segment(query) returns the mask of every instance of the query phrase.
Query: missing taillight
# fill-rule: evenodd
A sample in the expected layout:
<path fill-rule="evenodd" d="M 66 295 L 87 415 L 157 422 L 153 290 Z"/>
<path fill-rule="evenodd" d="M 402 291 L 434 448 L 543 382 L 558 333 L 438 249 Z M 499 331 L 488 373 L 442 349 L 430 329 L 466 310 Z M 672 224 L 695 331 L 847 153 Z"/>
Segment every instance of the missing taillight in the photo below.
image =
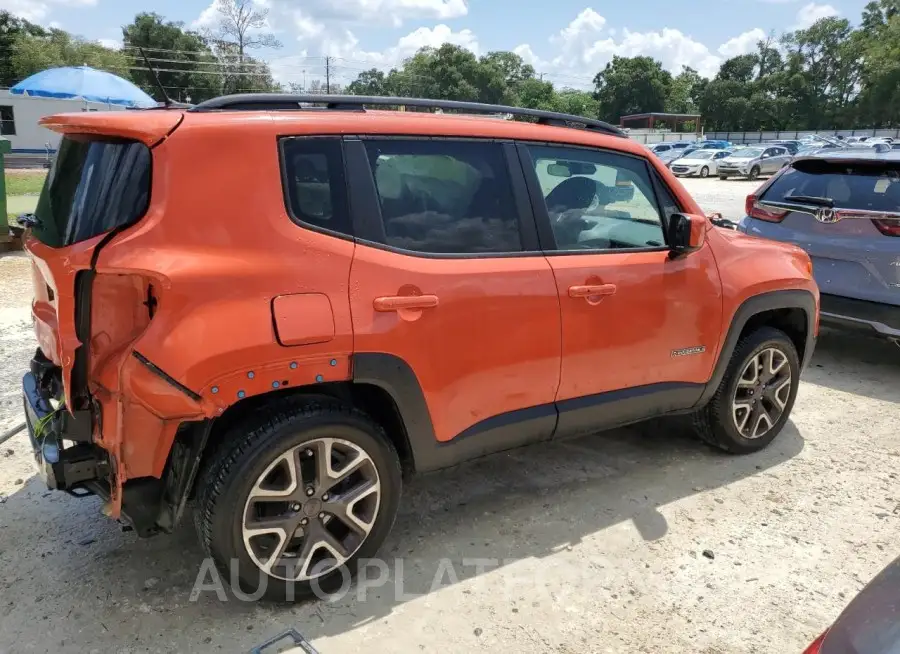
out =
<path fill-rule="evenodd" d="M 759 197 L 751 194 L 747 196 L 745 206 L 746 214 L 751 217 L 770 222 L 781 222 L 789 212 L 784 210 L 777 210 L 762 206 L 759 202 Z"/>
<path fill-rule="evenodd" d="M 900 237 L 900 220 L 886 219 L 873 219 L 872 222 L 881 233 L 888 236 Z"/>

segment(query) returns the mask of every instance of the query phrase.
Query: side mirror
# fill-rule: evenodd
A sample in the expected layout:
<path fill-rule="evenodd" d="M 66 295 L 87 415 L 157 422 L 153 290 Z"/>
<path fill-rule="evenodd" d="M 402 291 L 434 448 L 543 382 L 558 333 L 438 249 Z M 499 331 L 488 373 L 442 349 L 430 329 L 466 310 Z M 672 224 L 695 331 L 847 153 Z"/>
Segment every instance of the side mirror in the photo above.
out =
<path fill-rule="evenodd" d="M 701 248 L 704 244 L 708 221 L 706 217 L 701 215 L 689 215 L 677 213 L 670 217 L 668 225 L 668 244 L 670 248 L 670 258 L 682 256 Z"/>

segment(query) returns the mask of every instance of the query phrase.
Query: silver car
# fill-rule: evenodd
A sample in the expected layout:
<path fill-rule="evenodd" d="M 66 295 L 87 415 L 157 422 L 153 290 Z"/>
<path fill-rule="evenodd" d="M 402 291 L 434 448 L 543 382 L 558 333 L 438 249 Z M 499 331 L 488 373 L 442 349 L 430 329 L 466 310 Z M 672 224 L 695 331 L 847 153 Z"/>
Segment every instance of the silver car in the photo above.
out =
<path fill-rule="evenodd" d="M 790 162 L 791 154 L 784 146 L 762 146 L 747 147 L 737 150 L 727 157 L 722 159 L 718 164 L 718 174 L 720 179 L 726 179 L 730 176 L 743 176 L 753 180 L 757 179 L 761 174 L 768 174 L 775 173 Z"/>
<path fill-rule="evenodd" d="M 746 204 L 747 216 L 740 221 L 739 230 L 748 234 L 795 244 L 805 249 L 811 257 L 814 277 L 821 291 L 821 321 L 840 327 L 860 329 L 900 343 L 900 152 L 879 153 L 868 148 L 826 151 L 817 155 L 796 158 L 791 164 L 748 197 Z"/>

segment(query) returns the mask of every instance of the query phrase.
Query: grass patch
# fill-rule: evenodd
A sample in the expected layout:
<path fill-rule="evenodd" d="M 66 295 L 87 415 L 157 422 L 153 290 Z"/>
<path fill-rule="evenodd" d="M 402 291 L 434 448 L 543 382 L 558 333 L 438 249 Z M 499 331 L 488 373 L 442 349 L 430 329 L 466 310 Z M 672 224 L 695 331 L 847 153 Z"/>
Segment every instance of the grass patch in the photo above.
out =
<path fill-rule="evenodd" d="M 35 210 L 39 195 L 43 187 L 47 171 L 5 171 L 5 182 L 7 198 L 7 222 L 11 225 L 15 225 L 17 216 L 23 213 L 31 213 Z"/>
<path fill-rule="evenodd" d="M 46 171 L 23 173 L 12 173 L 7 171 L 5 175 L 6 192 L 7 196 L 34 195 L 39 195 L 43 187 L 46 176 Z"/>
<path fill-rule="evenodd" d="M 7 216 L 9 225 L 16 225 L 16 217 L 23 213 L 33 213 L 37 205 L 38 195 L 20 195 L 16 196 L 7 196 Z"/>

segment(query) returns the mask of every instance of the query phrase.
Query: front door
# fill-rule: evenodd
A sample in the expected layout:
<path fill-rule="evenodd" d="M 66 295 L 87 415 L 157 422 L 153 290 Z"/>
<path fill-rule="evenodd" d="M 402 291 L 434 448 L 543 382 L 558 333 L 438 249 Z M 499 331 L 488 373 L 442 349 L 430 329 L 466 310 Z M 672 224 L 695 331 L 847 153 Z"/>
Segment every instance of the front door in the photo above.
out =
<path fill-rule="evenodd" d="M 347 146 L 348 156 L 366 159 L 355 171 L 369 177 L 370 196 L 362 192 L 362 202 L 377 230 L 358 240 L 350 273 L 350 296 L 356 353 L 386 353 L 399 358 L 413 371 L 423 392 L 436 440 L 445 443 L 461 437 L 483 440 L 483 452 L 551 437 L 556 421 L 554 401 L 559 381 L 560 351 L 560 314 L 553 272 L 539 248 L 520 167 L 513 146 L 488 141 L 439 139 L 366 139 Z M 516 200 L 513 181 L 520 190 Z M 503 443 L 487 442 L 502 437 Z M 499 426 L 507 428 L 498 436 Z"/>
<path fill-rule="evenodd" d="M 546 251 L 559 290 L 562 325 L 562 366 L 557 402 L 560 413 L 559 435 L 591 430 L 694 404 L 711 373 L 721 321 L 721 291 L 717 269 L 709 247 L 677 259 L 670 258 L 661 217 L 679 209 L 661 183 L 653 184 L 647 163 L 639 157 L 593 149 L 528 145 L 519 147 L 533 193 L 539 187 L 542 205 L 535 211 L 539 227 L 548 219 L 550 246 Z"/>

